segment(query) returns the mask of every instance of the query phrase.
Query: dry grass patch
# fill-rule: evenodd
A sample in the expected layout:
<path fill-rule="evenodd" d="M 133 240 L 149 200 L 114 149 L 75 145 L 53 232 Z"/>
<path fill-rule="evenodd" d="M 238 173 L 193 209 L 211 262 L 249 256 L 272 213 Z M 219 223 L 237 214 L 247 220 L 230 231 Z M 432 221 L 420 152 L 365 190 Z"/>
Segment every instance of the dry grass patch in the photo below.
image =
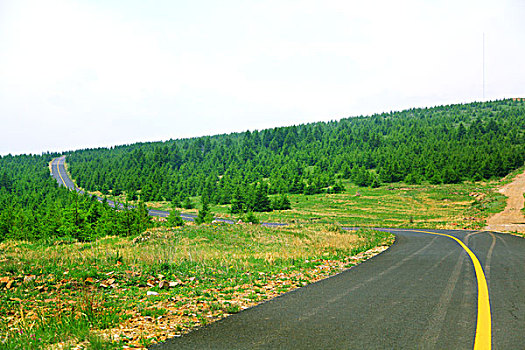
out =
<path fill-rule="evenodd" d="M 183 333 L 324 277 L 337 273 L 367 257 L 361 252 L 393 243 L 391 234 L 369 230 L 354 232 L 345 231 L 335 225 L 292 225 L 275 229 L 252 225 L 234 225 L 214 224 L 199 226 L 190 225 L 172 229 L 162 228 L 150 230 L 135 238 L 107 237 L 91 243 L 80 243 L 69 240 L 60 240 L 36 243 L 7 241 L 0 244 L 0 288 L 4 292 L 0 296 L 0 347 L 8 349 L 40 347 L 57 347 L 69 344 L 83 344 L 88 347 L 101 342 L 109 346 L 121 346 L 143 347 Z"/>

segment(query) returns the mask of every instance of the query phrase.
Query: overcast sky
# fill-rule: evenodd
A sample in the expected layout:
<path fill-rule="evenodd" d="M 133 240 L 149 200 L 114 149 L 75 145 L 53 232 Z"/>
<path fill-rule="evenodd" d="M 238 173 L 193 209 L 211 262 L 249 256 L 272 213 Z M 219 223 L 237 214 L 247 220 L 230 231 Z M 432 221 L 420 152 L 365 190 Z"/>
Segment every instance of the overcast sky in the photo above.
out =
<path fill-rule="evenodd" d="M 525 97 L 525 0 L 426 1 L 307 1 L 231 1 L 45 0 L 0 0 L 0 155 L 57 151 L 215 134 L 338 119 L 393 110 L 483 100 L 483 32 L 485 36 L 485 98 Z"/>

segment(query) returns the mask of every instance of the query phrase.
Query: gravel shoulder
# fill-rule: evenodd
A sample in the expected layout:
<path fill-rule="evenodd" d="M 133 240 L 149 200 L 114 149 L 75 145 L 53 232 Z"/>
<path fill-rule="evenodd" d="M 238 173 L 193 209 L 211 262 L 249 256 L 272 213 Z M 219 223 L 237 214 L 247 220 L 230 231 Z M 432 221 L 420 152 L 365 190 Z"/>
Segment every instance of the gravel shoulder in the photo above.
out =
<path fill-rule="evenodd" d="M 522 208 L 524 208 L 524 203 L 525 199 L 523 195 L 525 192 L 525 171 L 523 173 L 515 177 L 513 181 L 503 186 L 499 191 L 501 193 L 508 197 L 506 208 L 501 212 L 494 215 L 487 220 L 486 230 L 505 232 L 518 232 L 525 233 L 525 218 L 522 212 Z"/>

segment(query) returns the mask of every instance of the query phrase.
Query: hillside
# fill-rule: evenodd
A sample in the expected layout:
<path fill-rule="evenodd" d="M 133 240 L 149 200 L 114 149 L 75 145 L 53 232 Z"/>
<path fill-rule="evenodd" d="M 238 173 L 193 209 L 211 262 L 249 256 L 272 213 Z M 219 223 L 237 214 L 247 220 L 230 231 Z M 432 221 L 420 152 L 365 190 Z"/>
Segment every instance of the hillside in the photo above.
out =
<path fill-rule="evenodd" d="M 129 211 L 115 211 L 105 203 L 101 203 L 89 195 L 81 195 L 58 186 L 56 181 L 50 175 L 48 163 L 59 154 L 43 154 L 0 157 L 0 242 L 9 239 L 31 241 L 43 239 L 56 239 L 60 237 L 66 237 L 86 241 L 92 240 L 95 236 L 104 236 L 108 234 L 116 234 L 124 236 L 139 234 L 150 225 L 150 219 L 142 206 Z"/>
<path fill-rule="evenodd" d="M 141 199 L 136 210 L 117 212 L 88 196 L 81 196 L 59 188 L 49 176 L 48 162 L 58 154 L 0 156 L 0 241 L 9 238 L 32 240 L 44 237 L 71 237 L 82 240 L 90 240 L 110 232 L 125 236 L 137 234 L 154 224 L 147 217 L 142 202 L 171 201 L 170 207 L 190 208 L 189 197 L 201 196 L 201 202 L 222 205 L 214 208 L 215 213 L 222 215 L 290 208 L 290 204 L 308 210 L 303 214 L 293 213 L 287 221 L 293 222 L 298 215 L 312 220 L 320 216 L 312 205 L 320 199 L 308 200 L 308 196 L 323 193 L 337 193 L 354 186 L 373 187 L 400 181 L 409 184 L 435 184 L 499 178 L 523 165 L 525 158 L 525 103 L 511 100 L 500 101 L 409 110 L 366 117 L 349 118 L 333 122 L 309 124 L 241 133 L 74 151 L 68 155 L 69 169 L 78 185 L 90 191 L 99 191 L 105 194 L 119 195 L 122 202 Z M 469 210 L 465 200 L 476 188 L 449 191 L 448 198 L 456 197 L 457 207 Z M 423 222 L 430 219 L 415 218 L 412 210 L 400 208 L 405 213 L 397 223 L 388 222 L 396 226 L 412 221 Z M 440 215 L 440 222 L 471 215 L 454 212 Z M 416 199 L 410 206 L 439 207 L 439 201 L 429 204 L 427 199 L 420 203 Z M 382 224 L 378 218 L 392 216 L 382 212 L 367 219 L 367 223 Z M 493 213 L 500 204 L 476 204 Z M 282 220 L 283 216 L 262 216 L 262 220 Z M 325 216 L 332 205 L 329 199 L 323 211 Z M 393 192 L 378 202 L 383 201 L 397 195 Z M 338 216 L 329 220 L 337 222 L 342 218 Z M 383 208 L 371 203 L 370 208 Z"/>
<path fill-rule="evenodd" d="M 377 187 L 381 184 L 403 181 L 412 185 L 427 181 L 433 184 L 456 183 L 466 180 L 480 180 L 503 176 L 522 165 L 525 160 L 525 103 L 511 100 L 444 106 L 349 118 L 338 121 L 316 123 L 258 131 L 151 143 L 140 143 L 109 148 L 80 150 L 69 154 L 70 170 L 78 185 L 88 190 L 115 195 L 126 194 L 128 200 L 140 199 L 147 202 L 165 200 L 180 203 L 190 196 L 203 196 L 209 203 L 232 204 L 240 211 L 271 211 L 269 205 L 259 209 L 254 202 L 255 193 L 282 194 L 337 192 L 341 190 L 340 179 L 349 179 L 357 185 Z"/>

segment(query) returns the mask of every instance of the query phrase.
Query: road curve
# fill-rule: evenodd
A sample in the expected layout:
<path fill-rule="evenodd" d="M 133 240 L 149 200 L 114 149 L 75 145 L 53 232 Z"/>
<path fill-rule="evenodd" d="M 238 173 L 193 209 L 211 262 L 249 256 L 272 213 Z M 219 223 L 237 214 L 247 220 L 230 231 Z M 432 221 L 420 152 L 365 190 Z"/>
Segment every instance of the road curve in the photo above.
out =
<path fill-rule="evenodd" d="M 80 193 L 84 193 L 82 190 L 78 189 L 67 173 L 65 166 L 65 160 L 66 156 L 62 156 L 51 161 L 51 176 L 58 182 L 59 186 L 64 186 L 71 190 L 74 190 Z"/>
<path fill-rule="evenodd" d="M 478 283 L 472 262 L 466 251 L 454 239 L 411 230 L 392 230 L 398 239 L 392 247 L 376 257 L 338 275 L 304 287 L 180 337 L 155 345 L 152 349 L 354 349 L 472 349 L 477 335 Z M 456 237 L 476 255 L 483 269 L 488 286 L 492 327 L 489 336 L 489 344 L 478 343 L 476 349 L 521 349 L 525 346 L 525 258 L 525 240 L 511 235 L 472 231 L 434 231 Z"/>
<path fill-rule="evenodd" d="M 449 349 L 472 349 L 476 341 L 476 349 L 525 349 L 525 240 L 514 236 L 485 231 L 428 230 L 424 232 L 416 230 L 389 229 L 396 237 L 396 242 L 389 250 L 362 264 L 335 276 L 304 287 L 180 337 L 152 347 L 152 349 L 243 349 L 251 348 L 372 349 L 394 348 Z M 53 160 L 51 167 L 52 176 L 62 185 L 80 192 L 68 176 L 64 166 L 65 156 Z M 167 216 L 168 212 L 150 209 L 150 215 Z M 485 299 L 489 314 L 478 317 Z M 482 296 L 483 283 L 488 296 Z M 184 219 L 193 220 L 194 216 L 185 215 Z"/>

